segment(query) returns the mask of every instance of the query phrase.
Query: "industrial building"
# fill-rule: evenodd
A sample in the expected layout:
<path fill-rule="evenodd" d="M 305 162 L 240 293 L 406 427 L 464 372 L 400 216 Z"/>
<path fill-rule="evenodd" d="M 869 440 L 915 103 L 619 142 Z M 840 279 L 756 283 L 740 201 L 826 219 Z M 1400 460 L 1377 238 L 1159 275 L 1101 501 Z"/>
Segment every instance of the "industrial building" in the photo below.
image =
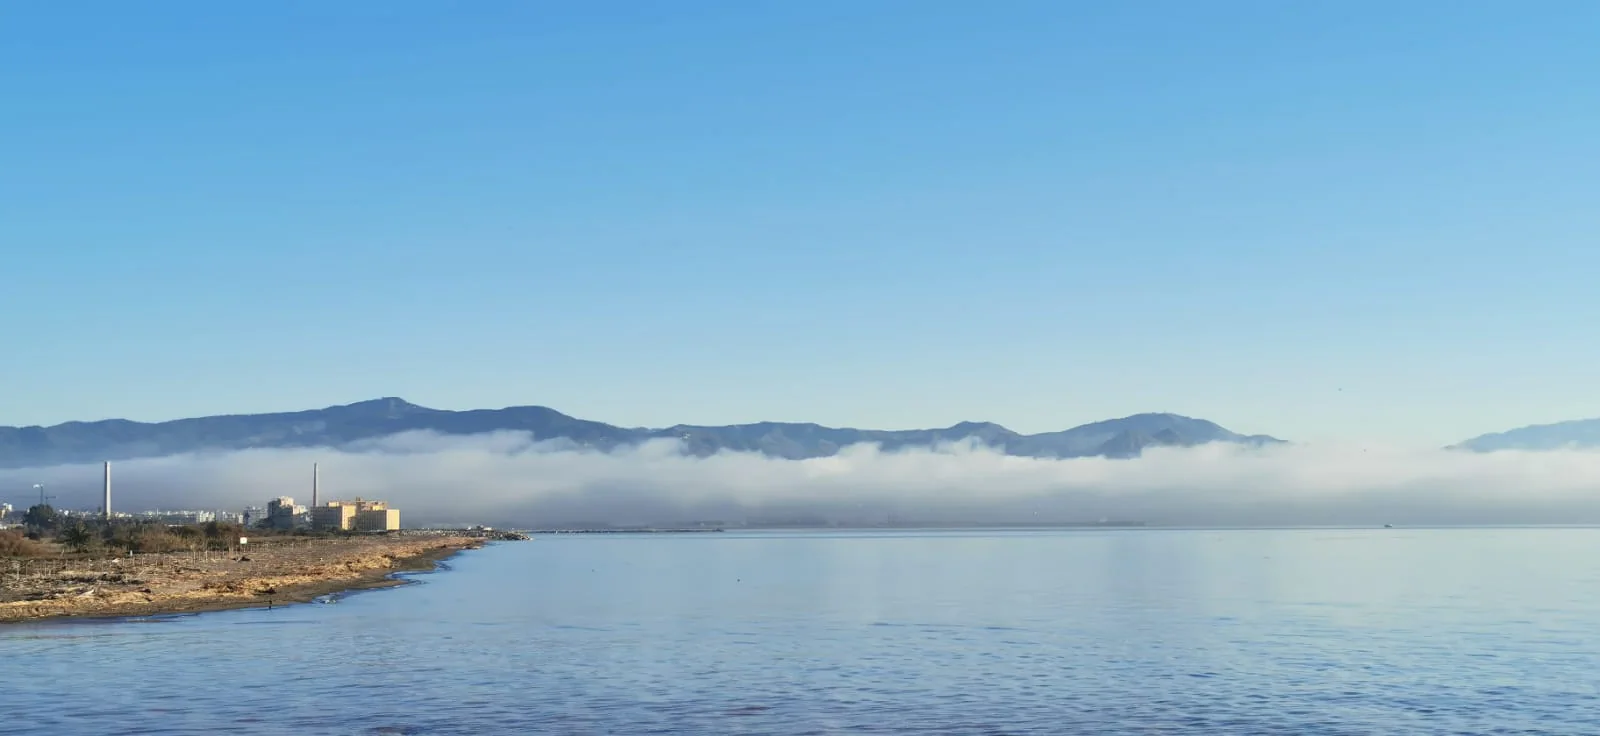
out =
<path fill-rule="evenodd" d="M 399 509 L 388 508 L 387 502 L 358 499 L 351 501 L 331 501 L 324 505 L 313 508 L 311 512 L 311 527 L 317 530 L 375 532 L 398 530 L 400 526 Z"/>
<path fill-rule="evenodd" d="M 315 530 L 348 530 L 352 528 L 356 512 L 356 506 L 335 501 L 323 506 L 314 507 L 311 511 L 311 527 Z"/>
<path fill-rule="evenodd" d="M 355 531 L 372 532 L 392 531 L 400 529 L 400 513 L 398 509 L 382 508 L 380 509 L 370 509 L 358 512 L 355 519 Z"/>
<path fill-rule="evenodd" d="M 242 513 L 246 526 L 261 525 L 276 529 L 294 529 L 309 526 L 312 530 L 331 531 L 383 532 L 401 529 L 399 509 L 390 508 L 386 502 L 357 498 L 353 501 L 331 501 L 319 505 L 320 491 L 320 466 L 314 462 L 311 483 L 312 506 L 296 505 L 292 497 L 282 496 L 269 502 L 266 509 L 248 508 Z"/>

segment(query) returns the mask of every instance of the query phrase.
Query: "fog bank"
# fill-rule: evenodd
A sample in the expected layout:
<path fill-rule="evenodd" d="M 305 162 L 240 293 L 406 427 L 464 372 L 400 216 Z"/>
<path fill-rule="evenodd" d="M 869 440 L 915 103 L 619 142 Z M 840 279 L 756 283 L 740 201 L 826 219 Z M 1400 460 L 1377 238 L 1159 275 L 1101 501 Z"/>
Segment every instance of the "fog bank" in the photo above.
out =
<path fill-rule="evenodd" d="M 1141 459 L 1041 459 L 1010 456 L 973 442 L 885 452 L 872 445 L 851 446 L 833 457 L 794 461 L 735 451 L 704 458 L 683 455 L 676 440 L 659 440 L 607 453 L 508 432 L 470 436 L 409 433 L 339 448 L 234 451 L 114 462 L 114 508 L 128 511 L 159 508 L 239 509 L 284 494 L 309 503 L 312 462 L 322 465 L 322 500 L 359 497 L 384 499 L 401 509 L 405 524 L 456 523 L 544 526 L 579 523 L 662 524 L 706 520 L 740 523 L 817 518 L 848 523 L 907 522 L 1074 522 L 1106 518 L 1172 525 L 1349 524 L 1600 523 L 1600 451 L 1470 453 L 1353 447 L 1287 445 L 1254 449 L 1224 444 L 1148 450 Z M 34 483 L 45 483 L 57 507 L 93 509 L 99 505 L 100 466 L 88 465 L 0 471 L 0 499 L 21 509 L 37 501 Z"/>

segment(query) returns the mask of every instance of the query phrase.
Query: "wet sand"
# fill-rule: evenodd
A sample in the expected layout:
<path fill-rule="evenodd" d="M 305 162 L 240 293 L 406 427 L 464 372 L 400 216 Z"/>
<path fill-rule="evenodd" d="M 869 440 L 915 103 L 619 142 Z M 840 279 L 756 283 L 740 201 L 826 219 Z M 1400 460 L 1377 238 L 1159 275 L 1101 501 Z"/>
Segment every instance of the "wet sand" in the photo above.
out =
<path fill-rule="evenodd" d="M 0 624 L 66 617 L 132 617 L 305 603 L 317 597 L 343 591 L 387 587 L 405 583 L 390 576 L 398 572 L 432 570 L 438 562 L 462 550 L 482 547 L 484 538 L 464 536 L 384 536 L 341 539 L 279 538 L 253 543 L 244 552 L 179 552 L 93 560 L 56 559 L 0 560 Z"/>

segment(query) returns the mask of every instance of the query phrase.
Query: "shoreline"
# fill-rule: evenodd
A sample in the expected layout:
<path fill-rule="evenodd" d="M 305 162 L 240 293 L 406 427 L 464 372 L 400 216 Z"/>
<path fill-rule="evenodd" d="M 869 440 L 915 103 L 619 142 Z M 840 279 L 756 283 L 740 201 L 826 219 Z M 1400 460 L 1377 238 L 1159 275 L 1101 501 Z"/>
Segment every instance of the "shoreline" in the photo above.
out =
<path fill-rule="evenodd" d="M 413 582 L 397 576 L 407 573 L 432 573 L 445 560 L 467 550 L 482 548 L 489 540 L 479 537 L 453 536 L 429 539 L 403 536 L 373 540 L 309 540 L 208 560 L 214 571 L 196 569 L 187 553 L 150 554 L 139 569 L 145 577 L 119 581 L 126 591 L 103 585 L 80 592 L 45 592 L 44 585 L 111 579 L 124 573 L 99 571 L 118 566 L 121 560 L 102 560 L 79 564 L 80 570 L 64 569 L 53 579 L 47 578 L 21 599 L 0 602 L 0 624 L 63 623 L 111 619 L 140 619 L 254 608 L 270 608 L 308 603 L 324 596 L 401 586 Z M 249 565 L 229 570 L 229 565 Z"/>

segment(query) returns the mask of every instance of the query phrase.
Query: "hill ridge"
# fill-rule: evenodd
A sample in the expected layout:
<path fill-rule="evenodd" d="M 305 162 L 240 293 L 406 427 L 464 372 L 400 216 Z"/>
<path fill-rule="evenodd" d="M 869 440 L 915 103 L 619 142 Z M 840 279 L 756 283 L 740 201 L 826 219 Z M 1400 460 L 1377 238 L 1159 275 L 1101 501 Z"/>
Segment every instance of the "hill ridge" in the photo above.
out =
<path fill-rule="evenodd" d="M 537 440 L 566 439 L 586 448 L 611 449 L 658 438 L 675 438 L 683 442 L 688 452 L 702 456 L 724 451 L 749 451 L 787 459 L 826 457 L 849 445 L 872 441 L 892 450 L 976 438 L 1013 455 L 1036 457 L 1135 457 L 1151 446 L 1189 446 L 1219 441 L 1261 446 L 1283 441 L 1266 435 L 1238 435 L 1208 420 L 1167 413 L 1139 413 L 1052 432 L 1022 435 L 994 422 L 967 420 L 942 428 L 890 430 L 862 429 L 798 422 L 761 422 L 727 425 L 679 424 L 663 428 L 628 428 L 574 417 L 543 405 L 517 405 L 494 409 L 442 410 L 391 396 L 308 410 L 246 414 L 226 414 L 150 422 L 114 418 L 90 421 L 70 421 L 50 426 L 0 427 L 0 467 L 10 468 L 155 457 L 203 451 L 274 448 L 337 447 L 409 431 L 430 431 L 448 435 L 469 435 L 500 431 L 527 431 Z"/>

